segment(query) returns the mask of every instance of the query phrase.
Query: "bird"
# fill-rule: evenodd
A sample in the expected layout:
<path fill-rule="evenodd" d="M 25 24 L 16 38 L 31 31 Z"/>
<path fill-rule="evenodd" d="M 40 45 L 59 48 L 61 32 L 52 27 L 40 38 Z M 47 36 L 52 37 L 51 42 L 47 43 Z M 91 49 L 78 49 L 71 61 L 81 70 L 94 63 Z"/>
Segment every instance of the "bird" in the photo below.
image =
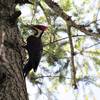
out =
<path fill-rule="evenodd" d="M 27 44 L 24 46 L 23 46 L 28 52 L 29 57 L 28 61 L 25 65 L 23 69 L 23 74 L 25 78 L 33 67 L 34 72 L 36 72 L 40 61 L 41 59 L 42 54 L 43 50 L 43 47 L 41 37 L 44 32 L 47 28 L 47 26 L 41 25 L 28 25 L 27 27 L 33 31 L 34 33 L 34 35 L 30 35 L 27 39 Z"/>

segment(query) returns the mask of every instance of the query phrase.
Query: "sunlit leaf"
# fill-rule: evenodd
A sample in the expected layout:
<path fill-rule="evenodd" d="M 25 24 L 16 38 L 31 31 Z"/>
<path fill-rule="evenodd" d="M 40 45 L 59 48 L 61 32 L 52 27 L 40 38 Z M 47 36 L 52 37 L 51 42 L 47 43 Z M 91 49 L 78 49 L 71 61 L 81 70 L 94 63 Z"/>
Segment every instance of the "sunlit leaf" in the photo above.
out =
<path fill-rule="evenodd" d="M 78 38 L 78 39 L 75 44 L 75 48 L 79 50 L 83 49 L 82 48 L 82 46 L 85 40 L 85 38 Z"/>
<path fill-rule="evenodd" d="M 95 64 L 100 66 L 100 58 L 95 57 L 91 57 L 95 63 Z"/>
<path fill-rule="evenodd" d="M 59 3 L 60 6 L 66 11 L 70 10 L 72 5 L 70 4 L 72 4 L 72 0 L 60 0 Z"/>

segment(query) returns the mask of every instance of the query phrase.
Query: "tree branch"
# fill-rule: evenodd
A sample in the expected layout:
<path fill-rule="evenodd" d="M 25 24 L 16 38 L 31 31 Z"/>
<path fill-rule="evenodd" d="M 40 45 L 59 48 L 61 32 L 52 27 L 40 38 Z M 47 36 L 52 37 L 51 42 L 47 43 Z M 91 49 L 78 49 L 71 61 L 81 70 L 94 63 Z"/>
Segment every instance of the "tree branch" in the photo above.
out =
<path fill-rule="evenodd" d="M 32 77 L 31 80 L 42 78 L 46 78 L 49 77 L 47 78 L 56 77 L 60 77 L 60 75 L 48 75 L 44 76 L 40 75 L 42 76 Z M 67 77 L 66 77 L 68 79 L 72 79 Z"/>
<path fill-rule="evenodd" d="M 71 33 L 71 26 L 69 25 L 67 25 L 68 34 L 70 46 L 71 52 L 71 64 L 72 72 L 71 70 L 72 74 L 72 85 L 73 85 L 75 89 L 77 89 L 76 76 L 76 70 L 74 62 L 74 53 L 75 55 L 74 50 L 73 43 Z"/>
<path fill-rule="evenodd" d="M 98 32 L 99 33 L 93 32 L 89 29 L 85 29 L 87 28 L 81 25 L 76 24 L 73 20 L 72 22 L 71 16 L 69 16 L 62 10 L 64 9 L 61 9 L 59 5 L 53 1 L 51 0 L 45 0 L 45 2 L 56 14 L 62 18 L 71 26 L 79 30 L 87 35 L 93 36 L 97 38 L 100 38 L 100 33 Z"/>
<path fill-rule="evenodd" d="M 65 40 L 69 37 L 63 37 L 65 38 L 58 39 L 52 42 L 44 44 L 44 47 L 51 44 L 64 40 Z M 83 36 L 87 36 L 85 35 L 74 35 L 71 37 L 76 37 Z"/>

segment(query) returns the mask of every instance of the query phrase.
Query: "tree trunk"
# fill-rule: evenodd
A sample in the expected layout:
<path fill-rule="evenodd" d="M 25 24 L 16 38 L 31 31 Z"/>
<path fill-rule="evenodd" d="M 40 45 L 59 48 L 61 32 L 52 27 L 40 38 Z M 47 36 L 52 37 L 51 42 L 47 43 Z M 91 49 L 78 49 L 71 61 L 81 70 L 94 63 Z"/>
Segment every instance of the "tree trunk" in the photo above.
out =
<path fill-rule="evenodd" d="M 0 0 L 0 100 L 28 100 L 27 94 L 25 81 L 23 77 L 22 71 L 23 63 L 23 58 L 25 55 L 23 48 L 21 48 L 22 41 L 21 38 L 17 25 L 16 19 L 17 17 L 15 15 L 16 11 L 15 8 L 16 4 L 13 2 L 16 0 Z M 13 18 L 16 17 L 15 19 Z"/>

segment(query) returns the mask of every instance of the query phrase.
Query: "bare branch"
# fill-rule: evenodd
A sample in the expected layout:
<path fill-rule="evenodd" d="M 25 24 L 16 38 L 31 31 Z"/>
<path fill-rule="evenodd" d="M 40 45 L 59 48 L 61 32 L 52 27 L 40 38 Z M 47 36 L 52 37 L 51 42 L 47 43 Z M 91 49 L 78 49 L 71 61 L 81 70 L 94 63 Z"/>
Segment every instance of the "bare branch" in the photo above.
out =
<path fill-rule="evenodd" d="M 44 44 L 44 47 L 51 44 L 64 40 L 68 39 L 68 37 L 63 37 L 65 38 L 58 39 L 52 42 Z M 87 35 L 74 35 L 71 37 L 75 37 L 84 36 L 85 37 Z"/>
<path fill-rule="evenodd" d="M 47 78 L 48 77 L 49 78 L 60 77 L 60 75 L 48 75 L 44 76 L 40 75 L 42 76 L 33 77 L 31 78 L 32 80 L 42 78 Z M 72 79 L 67 77 L 66 77 L 66 79 Z"/>
<path fill-rule="evenodd" d="M 92 31 L 88 29 L 85 29 L 87 28 L 81 25 L 76 24 L 73 20 L 72 22 L 71 16 L 69 16 L 62 10 L 58 4 L 51 0 L 45 0 L 45 2 L 56 14 L 62 18 L 71 26 L 79 30 L 87 35 L 93 36 L 97 38 L 100 38 L 100 33 L 97 33 Z"/>
<path fill-rule="evenodd" d="M 73 85 L 75 89 L 77 89 L 76 76 L 76 70 L 74 62 L 74 56 L 75 54 L 74 49 L 73 42 L 71 34 L 71 26 L 67 25 L 68 34 L 70 46 L 71 52 L 71 65 L 72 71 L 71 69 L 72 77 L 72 85 Z"/>

